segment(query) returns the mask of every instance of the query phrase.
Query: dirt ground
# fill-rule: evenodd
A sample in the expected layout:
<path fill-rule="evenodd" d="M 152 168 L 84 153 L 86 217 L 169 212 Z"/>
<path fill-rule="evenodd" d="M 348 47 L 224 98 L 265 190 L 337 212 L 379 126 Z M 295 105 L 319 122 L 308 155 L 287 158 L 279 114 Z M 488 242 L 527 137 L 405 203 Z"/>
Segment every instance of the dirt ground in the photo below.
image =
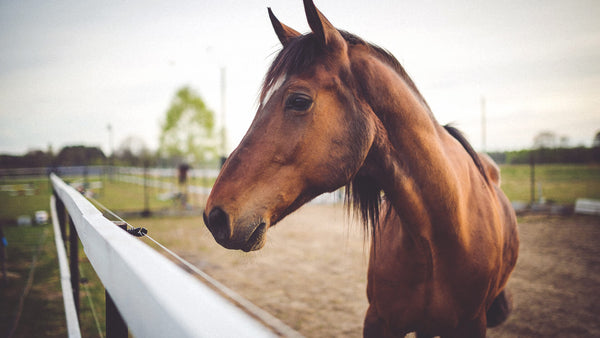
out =
<path fill-rule="evenodd" d="M 363 318 L 367 307 L 365 288 L 368 251 L 368 244 L 363 241 L 362 228 L 348 218 L 342 206 L 318 205 L 310 204 L 289 216 L 269 232 L 267 245 L 262 250 L 248 254 L 224 249 L 216 244 L 204 227 L 201 219 L 151 220 L 146 225 L 153 237 L 162 241 L 184 257 L 223 283 L 307 337 L 362 337 Z M 488 337 L 600 337 L 600 223 L 600 217 L 561 217 L 527 216 L 520 219 L 521 250 L 518 264 L 509 284 L 516 307 L 507 322 L 498 328 L 488 330 Z"/>

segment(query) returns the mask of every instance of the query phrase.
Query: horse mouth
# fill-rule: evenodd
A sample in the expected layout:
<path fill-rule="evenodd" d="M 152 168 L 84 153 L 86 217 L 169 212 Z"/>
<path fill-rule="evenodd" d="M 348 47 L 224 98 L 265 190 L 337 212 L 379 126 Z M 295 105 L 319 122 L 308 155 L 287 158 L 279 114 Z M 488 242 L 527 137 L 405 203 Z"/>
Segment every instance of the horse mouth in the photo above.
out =
<path fill-rule="evenodd" d="M 250 236 L 246 242 L 240 249 L 245 252 L 255 251 L 261 249 L 265 245 L 266 241 L 266 236 L 267 226 L 264 222 L 259 224 Z"/>

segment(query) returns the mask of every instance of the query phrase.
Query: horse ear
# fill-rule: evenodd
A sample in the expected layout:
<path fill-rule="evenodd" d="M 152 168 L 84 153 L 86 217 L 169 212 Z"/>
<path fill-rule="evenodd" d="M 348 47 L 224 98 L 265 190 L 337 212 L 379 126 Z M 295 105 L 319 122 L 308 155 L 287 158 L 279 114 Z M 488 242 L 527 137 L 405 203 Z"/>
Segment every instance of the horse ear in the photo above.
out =
<path fill-rule="evenodd" d="M 275 16 L 270 8 L 268 8 L 268 11 L 271 22 L 277 36 L 284 47 L 294 38 L 301 35 L 300 33 L 293 29 L 281 23 Z"/>
<path fill-rule="evenodd" d="M 344 41 L 340 33 L 316 7 L 312 0 L 304 0 L 304 5 L 307 18 L 310 27 L 312 31 L 320 42 L 322 46 L 330 46 L 342 41 Z"/>

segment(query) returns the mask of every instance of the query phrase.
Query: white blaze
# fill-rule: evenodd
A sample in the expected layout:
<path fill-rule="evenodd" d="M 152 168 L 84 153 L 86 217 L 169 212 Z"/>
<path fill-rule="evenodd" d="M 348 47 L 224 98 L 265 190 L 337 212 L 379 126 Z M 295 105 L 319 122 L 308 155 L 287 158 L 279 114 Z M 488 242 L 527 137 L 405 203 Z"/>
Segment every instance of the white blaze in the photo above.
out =
<path fill-rule="evenodd" d="M 276 80 L 274 84 L 270 87 L 263 99 L 261 103 L 263 107 L 269 100 L 274 93 L 282 86 L 285 81 L 287 77 L 285 74 L 284 74 Z"/>

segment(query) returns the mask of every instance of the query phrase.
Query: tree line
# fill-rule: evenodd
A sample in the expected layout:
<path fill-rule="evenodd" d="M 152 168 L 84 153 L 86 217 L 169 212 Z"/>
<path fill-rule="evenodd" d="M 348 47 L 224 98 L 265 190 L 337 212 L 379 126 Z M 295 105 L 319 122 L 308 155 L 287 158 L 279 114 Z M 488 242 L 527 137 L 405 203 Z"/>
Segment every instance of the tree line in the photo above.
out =
<path fill-rule="evenodd" d="M 51 149 L 46 152 L 39 150 L 30 151 L 21 156 L 11 155 L 0 155 L 0 168 L 30 168 L 43 167 L 66 166 L 99 165 L 105 165 L 107 158 L 100 148 L 96 147 L 91 147 L 80 145 L 68 146 L 63 148 L 55 155 Z"/>
<path fill-rule="evenodd" d="M 145 151 L 141 152 L 136 149 L 132 149 L 128 146 L 121 147 L 111 156 L 106 156 L 104 152 L 98 147 L 78 145 L 64 147 L 55 155 L 51 149 L 47 151 L 37 150 L 30 151 L 23 155 L 10 155 L 4 154 L 0 155 L 0 168 L 5 169 L 50 167 L 73 166 L 102 166 L 106 165 L 117 166 L 175 166 L 184 161 L 178 157 L 161 157 L 158 151 L 157 152 Z"/>
<path fill-rule="evenodd" d="M 544 148 L 520 150 L 516 151 L 494 152 L 488 154 L 499 164 L 529 164 L 532 160 L 537 164 L 562 163 L 567 164 L 600 163 L 600 147 L 586 147 L 581 146 L 570 148 Z"/>
<path fill-rule="evenodd" d="M 116 153 L 112 159 L 107 157 L 100 148 L 78 145 L 63 147 L 56 155 L 50 150 L 46 152 L 39 150 L 31 151 L 21 156 L 9 155 L 0 155 L 0 168 L 25 168 L 92 165 L 149 166 L 171 166 L 176 165 L 180 162 L 177 158 L 161 159 L 157 153 L 136 154 L 130 151 L 121 151 Z M 581 146 L 570 148 L 545 148 L 498 152 L 492 152 L 488 154 L 499 164 L 529 164 L 532 159 L 538 164 L 555 163 L 577 164 L 588 163 L 600 163 L 600 146 L 592 147 L 585 147 Z"/>

